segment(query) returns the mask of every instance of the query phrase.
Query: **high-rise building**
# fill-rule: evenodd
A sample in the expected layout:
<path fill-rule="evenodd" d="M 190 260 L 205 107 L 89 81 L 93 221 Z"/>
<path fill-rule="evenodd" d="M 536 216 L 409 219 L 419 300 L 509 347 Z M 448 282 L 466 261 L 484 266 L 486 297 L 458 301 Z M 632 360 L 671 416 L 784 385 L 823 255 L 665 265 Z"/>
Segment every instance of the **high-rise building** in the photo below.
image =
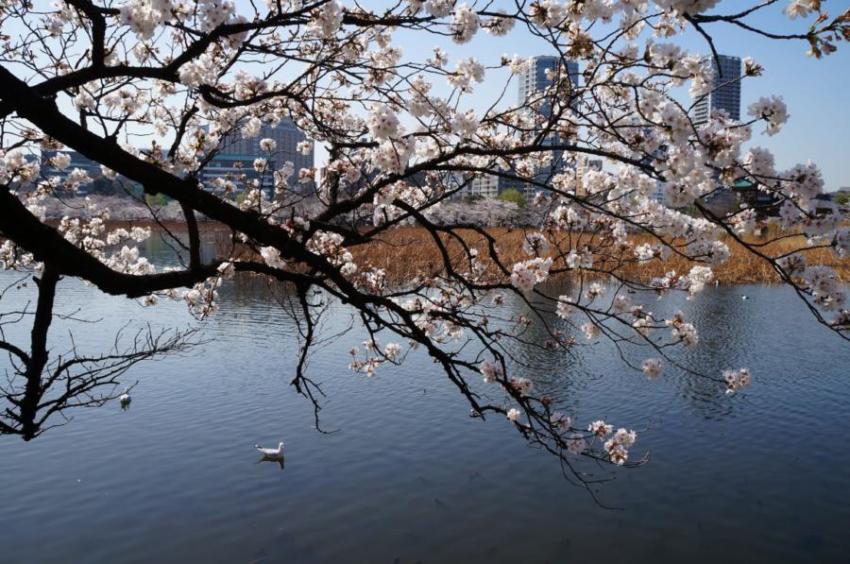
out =
<path fill-rule="evenodd" d="M 225 138 L 221 145 L 221 153 L 232 155 L 250 156 L 255 158 L 269 156 L 259 148 L 260 141 L 265 138 L 273 139 L 277 144 L 272 156 L 276 162 L 281 164 L 289 160 L 293 163 L 296 173 L 302 168 L 312 168 L 314 164 L 314 153 L 312 145 L 309 153 L 305 155 L 298 151 L 298 144 L 307 141 L 306 135 L 289 119 L 283 119 L 276 125 L 264 124 L 261 128 L 259 135 L 251 138 L 243 138 L 237 130 Z"/>
<path fill-rule="evenodd" d="M 518 76 L 518 104 L 524 104 L 534 95 L 539 94 L 552 84 L 552 75 L 556 73 L 562 59 L 555 56 L 538 56 L 530 59 L 525 69 Z M 566 64 L 566 71 L 573 85 L 577 86 L 579 82 L 579 67 L 577 62 L 569 61 Z M 548 111 L 547 107 L 544 111 Z"/>
<path fill-rule="evenodd" d="M 716 58 L 712 57 L 713 77 L 714 90 L 696 103 L 693 109 L 693 120 L 695 124 L 704 124 L 719 110 L 723 110 L 731 119 L 740 120 L 741 94 L 741 59 L 737 57 L 724 55 L 718 55 Z"/>
<path fill-rule="evenodd" d="M 519 76 L 518 97 L 520 104 L 525 104 L 537 97 L 551 85 L 556 78 L 563 78 L 564 72 L 569 78 L 570 83 L 573 88 L 579 86 L 579 64 L 574 61 L 567 61 L 564 67 L 561 57 L 552 56 L 538 56 L 532 58 L 523 73 Z M 552 177 L 562 171 L 565 166 L 563 151 L 553 149 L 550 163 L 539 168 L 533 177 L 534 183 L 523 183 L 513 182 L 512 186 L 526 193 L 529 197 L 539 190 L 539 184 L 545 184 L 551 181 Z M 557 145 L 560 140 L 557 134 L 551 133 L 543 141 L 543 145 Z M 549 117 L 551 108 L 548 102 L 544 102 L 538 111 L 544 116 Z M 570 105 L 574 108 L 577 101 L 573 100 Z"/>
<path fill-rule="evenodd" d="M 306 192 L 312 190 L 313 182 L 298 183 L 298 173 L 303 168 L 312 168 L 314 164 L 314 148 L 311 142 L 309 153 L 305 154 L 299 151 L 299 144 L 308 141 L 306 135 L 290 119 L 283 119 L 276 125 L 264 124 L 258 135 L 250 138 L 243 138 L 238 127 L 221 141 L 218 153 L 199 174 L 200 179 L 206 184 L 218 178 L 229 180 L 242 176 L 251 179 L 260 179 L 263 190 L 270 191 L 273 184 L 272 171 L 283 166 L 288 161 L 294 164 L 294 173 L 291 184 L 297 191 Z M 253 160 L 259 157 L 267 158 L 269 170 L 259 175 L 253 169 Z M 267 138 L 274 140 L 277 147 L 270 153 L 262 150 L 259 145 L 261 140 Z"/>
<path fill-rule="evenodd" d="M 244 181 L 259 181 L 260 188 L 270 196 L 274 188 L 273 171 L 278 168 L 277 163 L 274 159 L 267 159 L 267 170 L 261 173 L 254 169 L 254 162 L 255 156 L 251 155 L 233 154 L 219 152 L 198 172 L 198 179 L 204 184 L 206 188 L 214 192 L 219 192 L 224 187 L 216 182 L 229 181 L 241 186 Z"/>
<path fill-rule="evenodd" d="M 506 189 L 505 179 L 493 174 L 480 174 L 471 180 L 467 187 L 463 189 L 462 194 L 470 196 L 484 198 L 495 198 L 499 196 L 500 192 Z"/>
<path fill-rule="evenodd" d="M 526 67 L 518 76 L 518 102 L 521 107 L 538 97 L 551 85 L 558 74 L 566 72 L 574 88 L 579 85 L 579 66 L 577 62 L 571 61 L 566 62 L 566 68 L 558 69 L 563 63 L 562 58 L 555 56 L 537 56 L 530 59 Z M 495 175 L 481 174 L 472 180 L 469 186 L 462 191 L 462 195 L 482 197 L 496 197 L 507 189 L 514 188 L 530 196 L 538 190 L 535 184 Z M 538 183 L 545 183 L 564 166 L 562 151 L 553 150 L 551 164 L 542 167 L 535 173 L 533 180 Z M 546 145 L 558 144 L 558 136 L 552 133 L 542 143 Z M 548 103 L 543 103 L 539 110 L 545 117 L 549 115 L 551 108 Z"/>

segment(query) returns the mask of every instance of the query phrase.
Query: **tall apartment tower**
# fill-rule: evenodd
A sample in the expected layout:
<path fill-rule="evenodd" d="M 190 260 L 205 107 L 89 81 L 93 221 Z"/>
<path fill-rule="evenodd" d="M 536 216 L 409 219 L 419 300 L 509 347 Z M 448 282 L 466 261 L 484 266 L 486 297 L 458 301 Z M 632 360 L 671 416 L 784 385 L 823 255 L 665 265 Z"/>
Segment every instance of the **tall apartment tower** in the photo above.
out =
<path fill-rule="evenodd" d="M 298 144 L 308 140 L 305 136 L 290 119 L 283 119 L 276 125 L 264 124 L 256 137 L 246 139 L 242 137 L 238 127 L 221 141 L 218 154 L 209 161 L 199 175 L 200 180 L 206 184 L 211 183 L 217 178 L 232 179 L 244 176 L 252 180 L 259 179 L 263 189 L 271 193 L 273 186 L 273 178 L 272 171 L 283 166 L 286 161 L 291 161 L 294 166 L 294 177 L 289 184 L 297 192 L 308 193 L 313 190 L 314 182 L 297 183 L 298 172 L 303 168 L 312 168 L 314 164 L 314 146 L 307 155 L 298 152 Z M 258 156 L 268 159 L 269 171 L 261 174 L 253 170 L 253 162 Z M 273 139 L 276 143 L 276 148 L 270 154 L 260 149 L 259 144 L 263 138 Z"/>
<path fill-rule="evenodd" d="M 557 72 L 558 66 L 562 64 L 562 58 L 554 56 L 537 56 L 530 59 L 525 69 L 518 76 L 518 102 L 521 108 L 531 99 L 543 92 L 553 83 L 552 78 Z M 475 197 L 488 198 L 496 197 L 504 191 L 512 188 L 524 193 L 529 197 L 537 191 L 534 184 L 517 179 L 509 179 L 495 175 L 481 174 L 472 180 L 469 186 L 463 190 L 462 194 Z M 553 158 L 551 164 L 537 171 L 534 177 L 535 181 L 543 183 L 547 182 L 555 171 L 562 167 L 563 156 L 561 151 L 553 151 Z M 579 66 L 577 62 L 567 61 L 565 70 L 575 88 L 579 83 Z M 549 144 L 557 144 L 557 136 L 552 135 L 543 142 Z M 540 111 L 544 115 L 548 115 L 550 111 L 549 104 L 544 104 Z"/>
<path fill-rule="evenodd" d="M 715 90 L 698 101 L 693 110 L 693 120 L 695 124 L 704 124 L 714 115 L 717 110 L 723 110 L 731 119 L 740 120 L 741 94 L 741 58 L 732 56 L 720 55 L 712 61 L 713 71 L 713 83 Z"/>
<path fill-rule="evenodd" d="M 256 157 L 264 156 L 264 152 L 259 147 L 260 140 L 264 138 L 272 138 L 276 143 L 276 148 L 274 152 L 274 159 L 280 166 L 286 161 L 292 161 L 296 172 L 302 168 L 313 168 L 314 161 L 313 150 L 307 155 L 300 153 L 297 149 L 298 144 L 307 140 L 306 136 L 296 127 L 295 123 L 288 119 L 283 119 L 275 126 L 264 124 L 261 129 L 260 134 L 255 137 L 247 139 L 241 137 L 238 130 L 226 138 L 223 143 L 221 152 L 225 154 Z"/>
<path fill-rule="evenodd" d="M 538 56 L 531 59 L 527 69 L 521 74 L 518 90 L 519 103 L 523 104 L 541 93 L 553 83 L 552 79 L 559 74 L 563 76 L 564 71 L 568 76 L 572 87 L 576 88 L 579 84 L 579 64 L 574 61 L 567 61 L 565 66 L 558 70 L 559 66 L 563 65 L 562 58 L 554 56 Z M 537 170 L 533 178 L 534 182 L 541 184 L 545 184 L 551 181 L 552 176 L 563 170 L 565 165 L 563 151 L 553 149 L 551 163 Z M 534 193 L 540 190 L 539 185 L 532 183 L 522 183 L 514 182 L 512 187 L 516 188 L 525 193 L 527 197 L 532 197 Z M 544 145 L 555 145 L 559 143 L 559 137 L 555 134 L 550 134 L 544 141 Z M 539 111 L 543 115 L 549 117 L 552 108 L 545 102 Z M 570 105 L 575 108 L 577 103 L 573 100 Z"/>
<path fill-rule="evenodd" d="M 552 80 L 547 76 L 547 71 L 551 72 L 555 70 L 561 62 L 561 58 L 554 56 L 538 56 L 530 59 L 529 63 L 525 70 L 519 75 L 518 94 L 518 104 L 524 104 L 532 95 L 543 91 L 552 84 Z M 577 62 L 569 61 L 567 64 L 566 70 L 574 86 L 578 86 L 579 76 L 579 67 Z"/>

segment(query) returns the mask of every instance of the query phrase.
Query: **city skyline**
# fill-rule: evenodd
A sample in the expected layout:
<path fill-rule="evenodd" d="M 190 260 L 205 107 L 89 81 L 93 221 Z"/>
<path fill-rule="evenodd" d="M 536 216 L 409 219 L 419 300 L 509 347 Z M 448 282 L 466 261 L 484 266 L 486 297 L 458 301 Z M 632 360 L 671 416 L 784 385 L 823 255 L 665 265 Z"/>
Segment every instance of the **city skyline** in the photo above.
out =
<path fill-rule="evenodd" d="M 238 128 L 222 138 L 218 147 L 218 151 L 197 173 L 198 180 L 211 187 L 216 179 L 228 180 L 238 176 L 244 176 L 249 179 L 259 179 L 262 175 L 262 188 L 268 191 L 274 187 L 271 172 L 261 175 L 252 168 L 254 159 L 262 157 L 267 159 L 269 172 L 289 161 L 293 164 L 293 183 L 306 190 L 313 183 L 297 184 L 298 172 L 303 168 L 313 168 L 315 164 L 315 144 L 289 119 L 285 118 L 274 124 L 262 124 L 258 135 L 247 138 L 243 137 Z M 83 169 L 93 180 L 103 176 L 100 165 L 79 152 L 65 148 L 61 149 L 42 150 L 39 157 L 42 167 L 52 176 L 57 176 L 63 183 L 74 168 Z M 68 165 L 61 169 L 53 165 L 52 161 L 59 153 L 67 155 L 70 160 Z M 260 142 L 264 139 L 273 139 L 275 147 L 271 152 L 260 148 Z M 311 150 L 306 155 L 297 147 L 304 142 L 311 142 Z M 87 193 L 84 187 L 81 193 Z"/>

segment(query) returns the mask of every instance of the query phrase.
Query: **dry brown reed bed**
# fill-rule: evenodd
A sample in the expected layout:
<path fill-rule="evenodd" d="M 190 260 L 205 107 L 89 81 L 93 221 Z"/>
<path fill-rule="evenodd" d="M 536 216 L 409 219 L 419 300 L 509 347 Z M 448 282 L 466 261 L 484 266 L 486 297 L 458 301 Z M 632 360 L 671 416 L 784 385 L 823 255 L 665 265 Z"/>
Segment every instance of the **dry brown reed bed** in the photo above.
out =
<path fill-rule="evenodd" d="M 409 281 L 415 278 L 444 274 L 443 261 L 438 247 L 430 233 L 421 227 L 406 227 L 393 230 L 381 235 L 380 239 L 351 249 L 357 263 L 362 266 L 369 265 L 386 270 L 388 279 L 396 283 Z M 749 251 L 732 239 L 727 238 L 732 257 L 727 262 L 714 268 L 716 280 L 723 284 L 764 283 L 779 283 L 779 278 L 769 263 Z M 657 259 L 641 264 L 631 262 L 617 265 L 617 273 L 644 282 L 672 270 L 681 273 L 687 272 L 696 263 L 678 255 L 674 255 L 666 260 Z M 521 229 L 492 228 L 487 231 L 495 240 L 502 262 L 509 268 L 514 262 L 529 258 L 522 250 L 525 232 Z M 813 249 L 805 252 L 808 263 L 833 267 L 843 282 L 850 281 L 850 259 L 839 259 L 830 249 Z M 760 251 L 769 256 L 775 257 L 806 247 L 801 235 L 767 243 Z M 488 253 L 487 241 L 482 235 L 471 230 L 458 231 L 466 244 L 477 249 L 488 265 L 487 273 L 495 276 L 499 270 L 485 257 Z M 453 265 L 460 270 L 465 270 L 461 243 L 442 233 L 441 238 L 445 243 Z M 561 250 L 583 245 L 590 239 L 574 234 L 548 233 L 549 241 L 561 243 Z M 602 270 L 611 270 L 616 264 L 597 258 L 596 264 Z M 647 236 L 636 235 L 633 239 L 636 243 L 653 241 Z M 766 241 L 755 239 L 749 242 L 762 243 Z"/>

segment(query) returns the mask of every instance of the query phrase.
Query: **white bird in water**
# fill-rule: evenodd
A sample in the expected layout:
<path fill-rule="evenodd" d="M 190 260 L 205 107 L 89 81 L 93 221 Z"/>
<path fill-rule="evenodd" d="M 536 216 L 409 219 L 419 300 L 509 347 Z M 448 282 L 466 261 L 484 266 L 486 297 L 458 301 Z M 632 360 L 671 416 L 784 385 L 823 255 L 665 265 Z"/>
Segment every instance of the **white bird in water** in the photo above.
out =
<path fill-rule="evenodd" d="M 124 390 L 126 391 L 119 397 L 119 401 L 121 408 L 125 410 L 128 409 L 132 400 L 131 396 L 129 394 L 128 390 Z"/>
<path fill-rule="evenodd" d="M 742 298 L 742 300 L 747 300 L 750 298 L 746 295 L 743 295 Z"/>
<path fill-rule="evenodd" d="M 255 447 L 261 454 L 263 458 L 275 460 L 279 460 L 283 458 L 284 442 L 280 441 L 276 449 L 274 448 L 266 448 L 259 445 L 255 445 Z"/>

